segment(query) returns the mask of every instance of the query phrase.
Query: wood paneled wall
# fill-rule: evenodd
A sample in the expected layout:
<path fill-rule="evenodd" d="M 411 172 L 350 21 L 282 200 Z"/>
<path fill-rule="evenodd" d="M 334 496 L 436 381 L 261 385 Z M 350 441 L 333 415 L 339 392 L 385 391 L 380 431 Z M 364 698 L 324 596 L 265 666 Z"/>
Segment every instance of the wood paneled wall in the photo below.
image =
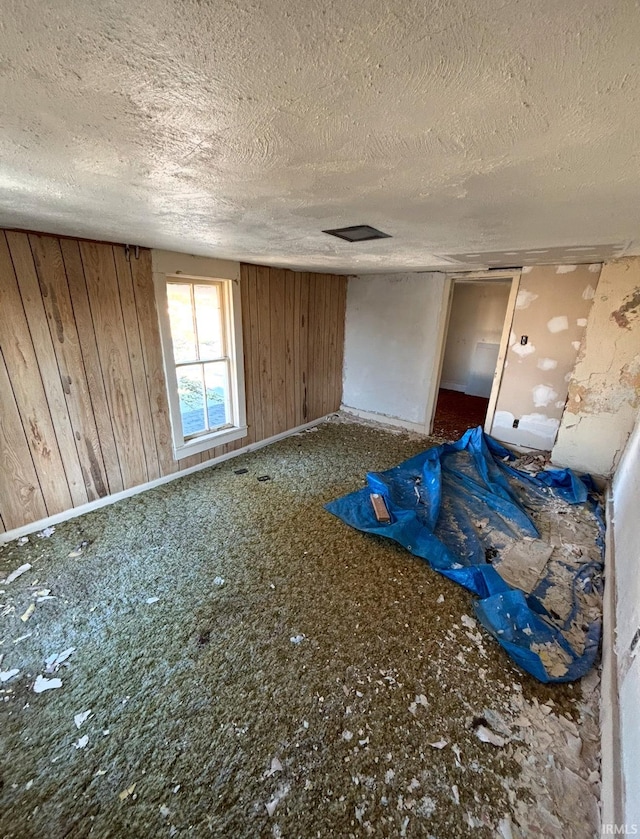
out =
<path fill-rule="evenodd" d="M 137 257 L 121 246 L 12 231 L 0 231 L 0 531 L 10 530 L 192 466 L 295 427 L 340 408 L 347 278 L 242 265 L 241 275 L 248 437 L 178 461 L 173 460 L 168 407 L 149 251 L 141 248 Z"/>

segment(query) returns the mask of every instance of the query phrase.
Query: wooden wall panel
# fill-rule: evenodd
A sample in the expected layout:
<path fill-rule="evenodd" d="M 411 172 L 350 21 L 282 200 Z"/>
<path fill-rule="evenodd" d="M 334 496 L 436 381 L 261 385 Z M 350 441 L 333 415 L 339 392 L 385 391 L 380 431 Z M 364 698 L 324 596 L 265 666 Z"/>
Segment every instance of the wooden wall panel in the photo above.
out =
<path fill-rule="evenodd" d="M 124 488 L 113 427 L 109 411 L 102 369 L 100 362 L 80 251 L 78 241 L 62 239 L 60 245 L 80 348 L 83 360 L 87 384 L 107 480 L 108 494 L 120 492 Z"/>
<path fill-rule="evenodd" d="M 163 361 L 151 265 L 151 252 L 145 249 L 139 251 L 139 256 L 131 261 L 131 268 L 145 370 L 156 447 L 161 475 L 167 475 L 179 470 L 178 463 L 173 459 L 170 417 L 166 391 Z"/>
<path fill-rule="evenodd" d="M 89 501 L 108 495 L 108 483 L 85 370 L 62 254 L 58 240 L 48 236 L 30 235 L 29 242 L 37 271 L 41 296 L 46 314 L 75 441 L 78 460 L 81 468 L 87 497 Z M 23 299 L 27 312 L 36 306 L 27 301 L 22 283 L 26 281 L 24 276 L 21 281 Z M 37 294 L 38 288 L 32 287 L 33 298 Z"/>
<path fill-rule="evenodd" d="M 340 408 L 347 278 L 247 265 L 241 265 L 241 292 L 248 437 L 176 462 L 173 457 L 170 421 L 149 250 L 130 252 L 122 246 L 0 230 L 0 532 L 20 527 L 66 509 L 176 472 L 285 431 Z"/>
<path fill-rule="evenodd" d="M 287 396 L 286 389 L 286 350 L 285 317 L 285 274 L 290 272 L 276 269 L 269 269 L 270 307 L 270 331 L 269 344 L 271 363 L 271 391 L 270 400 L 272 407 L 272 419 L 271 434 L 279 434 L 287 430 L 286 403 Z"/>
<path fill-rule="evenodd" d="M 29 240 L 25 234 L 8 231 L 7 240 L 37 361 L 46 398 L 48 404 L 73 505 L 78 506 L 89 500 L 80 463 L 73 429 L 65 396 L 70 384 L 61 378 L 51 333 L 43 302 L 44 297 L 37 274 Z"/>
<path fill-rule="evenodd" d="M 134 383 L 127 347 L 126 335 L 112 246 L 100 243 L 82 242 L 80 248 L 93 318 L 93 324 L 117 449 L 125 489 L 148 481 L 144 444 L 137 409 L 135 392 L 136 386 L 144 383 Z"/>
<path fill-rule="evenodd" d="M 16 527 L 16 522 L 37 520 L 47 516 L 47 511 L 22 423 L 4 360 L 0 353 L 0 392 L 2 396 L 2 417 L 0 423 L 0 512 L 7 528 Z"/>
<path fill-rule="evenodd" d="M 5 234 L 0 235 L 0 322 L 0 344 L 11 382 L 13 394 L 31 453 L 47 513 L 51 515 L 74 506 L 72 500 L 51 413 L 42 381 L 41 371 L 27 321 Z"/>
<path fill-rule="evenodd" d="M 148 481 L 154 480 L 160 476 L 160 472 L 150 405 L 147 379 L 140 337 L 140 331 L 134 293 L 130 261 L 122 248 L 113 248 L 114 258 L 130 364 L 134 386 L 135 396 L 146 464 Z"/>

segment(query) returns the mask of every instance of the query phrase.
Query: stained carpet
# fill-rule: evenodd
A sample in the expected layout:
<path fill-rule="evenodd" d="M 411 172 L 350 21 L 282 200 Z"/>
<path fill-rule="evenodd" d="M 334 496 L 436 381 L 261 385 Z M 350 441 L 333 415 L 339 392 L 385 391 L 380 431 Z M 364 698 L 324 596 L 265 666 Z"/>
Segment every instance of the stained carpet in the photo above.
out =
<path fill-rule="evenodd" d="M 579 684 L 543 686 L 519 671 L 472 619 L 471 596 L 392 543 L 351 530 L 323 509 L 323 503 L 360 486 L 366 469 L 383 470 L 425 448 L 429 441 L 352 423 L 330 422 L 319 428 L 62 524 L 49 537 L 32 535 L 26 544 L 11 543 L 0 550 L 0 578 L 28 563 L 33 567 L 0 588 L 0 670 L 12 674 L 0 686 L 1 834 L 8 839 L 35 837 L 361 837 L 588 837 L 596 834 L 598 673 Z M 37 677 L 61 680 L 61 687 L 34 693 Z"/>

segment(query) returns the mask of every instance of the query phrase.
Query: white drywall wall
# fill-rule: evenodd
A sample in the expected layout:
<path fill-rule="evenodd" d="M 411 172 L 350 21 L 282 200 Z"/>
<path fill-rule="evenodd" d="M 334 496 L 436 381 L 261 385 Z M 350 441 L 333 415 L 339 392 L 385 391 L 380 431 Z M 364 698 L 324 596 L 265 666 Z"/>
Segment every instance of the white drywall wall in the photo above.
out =
<path fill-rule="evenodd" d="M 623 777 L 624 821 L 629 825 L 636 824 L 640 833 L 640 716 L 638 712 L 640 697 L 640 643 L 635 636 L 640 629 L 640 413 L 636 425 L 620 463 L 613 482 L 613 535 L 617 602 L 616 609 L 616 649 L 620 714 L 620 736 Z"/>
<path fill-rule="evenodd" d="M 423 428 L 427 421 L 426 414 L 440 349 L 440 324 L 443 305 L 444 275 L 436 272 L 351 277 L 348 284 L 346 320 L 343 403 L 347 408 L 394 418 Z"/>
<path fill-rule="evenodd" d="M 603 265 L 587 324 L 583 345 L 569 383 L 567 405 L 552 454 L 554 463 L 603 476 L 611 476 L 632 429 L 640 403 L 640 258 L 630 258 Z"/>
<path fill-rule="evenodd" d="M 440 386 L 464 392 L 467 386 L 477 343 L 500 343 L 511 285 L 510 281 L 504 282 L 456 282 L 454 286 Z"/>

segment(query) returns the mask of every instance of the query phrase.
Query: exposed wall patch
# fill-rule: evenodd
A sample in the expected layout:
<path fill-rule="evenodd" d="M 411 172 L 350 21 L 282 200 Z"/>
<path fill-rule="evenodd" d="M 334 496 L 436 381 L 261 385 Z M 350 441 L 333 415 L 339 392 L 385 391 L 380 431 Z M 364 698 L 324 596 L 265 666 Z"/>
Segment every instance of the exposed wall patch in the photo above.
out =
<path fill-rule="evenodd" d="M 524 345 L 517 343 L 511 347 L 512 351 L 516 353 L 521 359 L 526 357 L 535 353 L 536 349 L 534 345 L 530 343 Z"/>
<path fill-rule="evenodd" d="M 548 330 L 552 333 L 556 333 L 567 330 L 569 327 L 568 319 L 566 315 L 562 315 L 551 318 L 547 323 Z"/>
<path fill-rule="evenodd" d="M 623 305 L 613 312 L 612 311 L 611 317 L 617 324 L 621 328 L 630 329 L 630 323 L 638 317 L 638 310 L 640 307 L 640 287 L 636 287 L 633 292 L 629 294 L 625 297 Z"/>
<path fill-rule="evenodd" d="M 533 400 L 536 407 L 545 407 L 558 398 L 558 393 L 551 387 L 546 385 L 541 384 L 532 389 Z"/>
<path fill-rule="evenodd" d="M 537 300 L 539 295 L 526 289 L 522 289 L 518 291 L 516 302 L 516 308 L 521 310 L 529 307 L 533 301 Z"/>

